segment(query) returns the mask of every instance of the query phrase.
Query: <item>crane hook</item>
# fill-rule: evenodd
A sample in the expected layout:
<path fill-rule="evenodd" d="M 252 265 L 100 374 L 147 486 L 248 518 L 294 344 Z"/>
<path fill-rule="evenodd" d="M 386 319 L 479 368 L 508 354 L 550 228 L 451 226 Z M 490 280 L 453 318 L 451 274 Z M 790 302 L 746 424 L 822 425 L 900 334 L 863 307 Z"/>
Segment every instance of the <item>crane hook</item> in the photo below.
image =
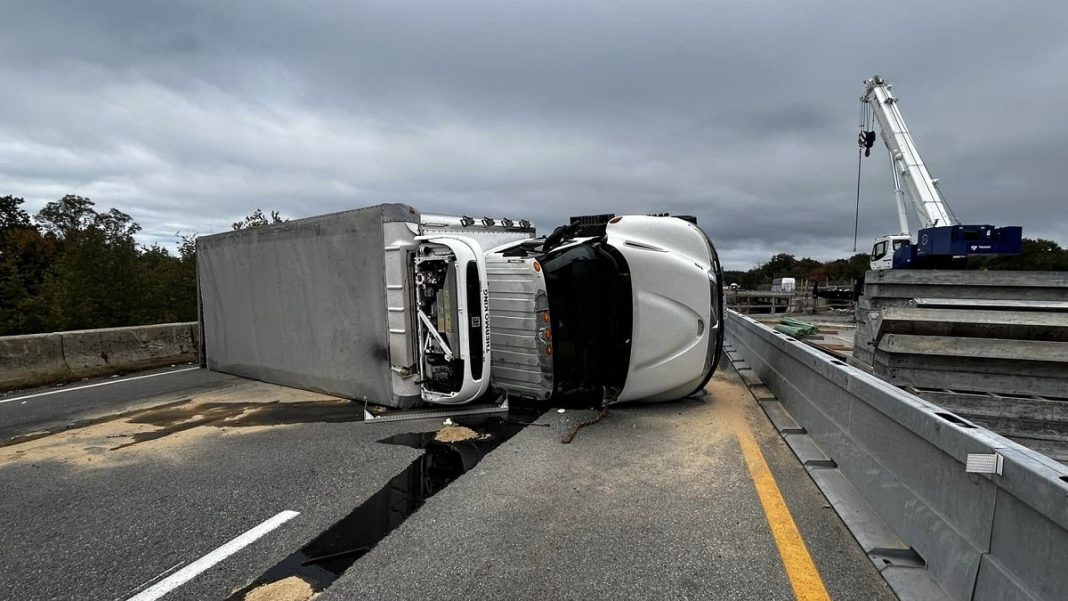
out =
<path fill-rule="evenodd" d="M 858 145 L 864 149 L 864 156 L 869 158 L 871 149 L 873 146 L 876 139 L 876 133 L 872 130 L 864 130 L 866 131 L 861 131 L 858 137 Z"/>

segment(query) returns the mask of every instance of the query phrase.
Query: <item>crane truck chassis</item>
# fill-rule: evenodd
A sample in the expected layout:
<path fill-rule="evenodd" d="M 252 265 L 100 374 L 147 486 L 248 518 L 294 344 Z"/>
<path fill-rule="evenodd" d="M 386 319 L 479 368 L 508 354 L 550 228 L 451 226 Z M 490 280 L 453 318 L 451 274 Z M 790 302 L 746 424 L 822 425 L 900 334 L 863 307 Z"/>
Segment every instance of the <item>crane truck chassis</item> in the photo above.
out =
<path fill-rule="evenodd" d="M 722 276 L 715 248 L 693 218 L 664 215 L 601 215 L 577 217 L 541 239 L 527 220 L 428 214 L 402 204 L 386 204 L 198 238 L 197 249 L 202 364 L 213 370 L 397 408 L 468 403 L 492 395 L 543 401 L 615 401 L 677 399 L 701 390 L 715 371 L 723 342 Z"/>

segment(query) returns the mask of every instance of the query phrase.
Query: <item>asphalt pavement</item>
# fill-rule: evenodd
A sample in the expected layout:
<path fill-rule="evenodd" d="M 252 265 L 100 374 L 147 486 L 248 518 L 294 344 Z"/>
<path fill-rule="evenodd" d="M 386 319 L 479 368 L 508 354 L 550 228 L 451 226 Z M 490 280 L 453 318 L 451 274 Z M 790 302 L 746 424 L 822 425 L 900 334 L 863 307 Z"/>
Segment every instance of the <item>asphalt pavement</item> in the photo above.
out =
<path fill-rule="evenodd" d="M 153 430 L 153 426 L 119 419 L 67 430 L 25 443 L 0 447 L 0 599 L 96 600 L 128 599 L 160 575 L 189 564 L 283 510 L 297 511 L 301 514 L 164 597 L 168 599 L 224 599 L 352 510 L 420 454 L 417 449 L 375 442 L 383 437 L 420 428 L 433 430 L 441 420 L 366 425 L 357 421 L 363 407 L 339 399 L 335 402 L 352 410 L 354 421 L 331 423 L 314 422 L 232 427 L 220 422 L 119 449 L 135 433 Z M 249 404 L 322 402 L 330 397 L 245 381 L 236 388 L 228 377 L 214 387 L 190 395 L 188 387 L 170 396 L 155 394 L 157 404 L 187 399 L 190 404 Z"/>
<path fill-rule="evenodd" d="M 87 421 L 157 404 L 182 400 L 200 392 L 242 382 L 241 378 L 188 365 L 180 365 L 169 368 L 141 372 L 128 376 L 89 379 L 61 385 L 0 393 L 0 445 L 30 434 L 59 431 Z"/>
<path fill-rule="evenodd" d="M 487 455 L 477 466 L 437 494 L 342 575 L 318 599 L 689 599 L 793 599 L 791 585 L 736 437 L 741 426 L 753 433 L 832 599 L 894 599 L 893 594 L 756 405 L 727 363 L 703 399 L 614 408 L 602 422 L 582 430 L 570 446 L 558 441 L 573 424 L 590 416 L 586 411 L 548 412 L 537 421 L 550 427 L 528 427 Z M 418 448 L 378 442 L 395 434 L 436 431 L 441 419 L 362 424 L 362 407 L 343 400 L 202 371 L 191 371 L 24 399 L 36 405 L 6 427 L 5 436 L 51 429 L 53 433 L 0 447 L 0 599 L 128 599 L 193 566 L 221 546 L 285 510 L 300 513 L 176 587 L 162 599 L 226 599 L 360 506 L 424 452 Z"/>
<path fill-rule="evenodd" d="M 577 422 L 589 417 L 588 412 L 547 413 L 541 420 L 552 427 L 525 429 L 438 495 L 345 573 L 316 601 L 416 599 L 674 599 L 789 600 L 795 597 L 737 441 L 738 428 L 749 428 L 764 454 L 831 599 L 865 601 L 897 599 L 754 401 L 728 362 L 724 364 L 702 399 L 615 408 L 599 423 L 581 430 L 571 445 L 560 444 L 559 437 Z"/>

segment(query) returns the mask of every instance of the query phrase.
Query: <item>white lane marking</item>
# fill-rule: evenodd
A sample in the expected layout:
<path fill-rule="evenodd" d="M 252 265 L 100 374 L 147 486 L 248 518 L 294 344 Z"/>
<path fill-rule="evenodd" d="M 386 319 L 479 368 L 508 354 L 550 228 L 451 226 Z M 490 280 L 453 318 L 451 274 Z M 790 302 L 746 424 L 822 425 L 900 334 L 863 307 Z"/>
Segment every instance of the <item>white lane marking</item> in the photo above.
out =
<path fill-rule="evenodd" d="M 285 510 L 248 531 L 233 539 L 182 569 L 131 598 L 127 601 L 155 601 L 194 578 L 201 573 L 227 558 L 291 519 L 299 515 L 297 511 Z"/>
<path fill-rule="evenodd" d="M 38 393 L 5 399 L 0 399 L 0 404 L 27 399 L 73 391 L 120 383 L 178 373 L 186 372 L 201 369 L 198 366 L 145 375 L 90 384 L 76 387 L 57 389 L 45 392 Z"/>
<path fill-rule="evenodd" d="M 133 589 L 133 591 L 138 591 L 172 572 L 183 565 L 186 562 L 182 561 L 175 564 L 174 566 L 151 578 L 142 583 Z M 114 600 L 116 601 L 121 601 L 121 597 Z"/>

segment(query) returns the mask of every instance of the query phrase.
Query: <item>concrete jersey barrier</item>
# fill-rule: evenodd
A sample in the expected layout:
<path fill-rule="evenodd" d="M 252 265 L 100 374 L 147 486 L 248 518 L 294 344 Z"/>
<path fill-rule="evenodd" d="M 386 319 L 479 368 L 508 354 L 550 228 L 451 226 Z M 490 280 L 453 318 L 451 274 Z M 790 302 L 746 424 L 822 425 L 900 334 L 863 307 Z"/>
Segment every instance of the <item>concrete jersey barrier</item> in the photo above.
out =
<path fill-rule="evenodd" d="M 42 334 L 0 337 L 0 390 L 4 390 L 56 383 L 72 379 L 110 374 L 130 370 L 156 367 L 196 360 L 199 328 L 196 322 L 71 331 Z"/>
<path fill-rule="evenodd" d="M 738 354 L 874 511 L 904 543 L 919 553 L 930 575 L 950 600 L 972 601 L 1013 599 L 1060 600 L 1068 586 L 1068 467 L 976 425 L 960 417 L 731 310 L 726 320 L 728 342 Z M 1001 474 L 966 473 L 969 455 L 995 455 L 1003 461 Z"/>

